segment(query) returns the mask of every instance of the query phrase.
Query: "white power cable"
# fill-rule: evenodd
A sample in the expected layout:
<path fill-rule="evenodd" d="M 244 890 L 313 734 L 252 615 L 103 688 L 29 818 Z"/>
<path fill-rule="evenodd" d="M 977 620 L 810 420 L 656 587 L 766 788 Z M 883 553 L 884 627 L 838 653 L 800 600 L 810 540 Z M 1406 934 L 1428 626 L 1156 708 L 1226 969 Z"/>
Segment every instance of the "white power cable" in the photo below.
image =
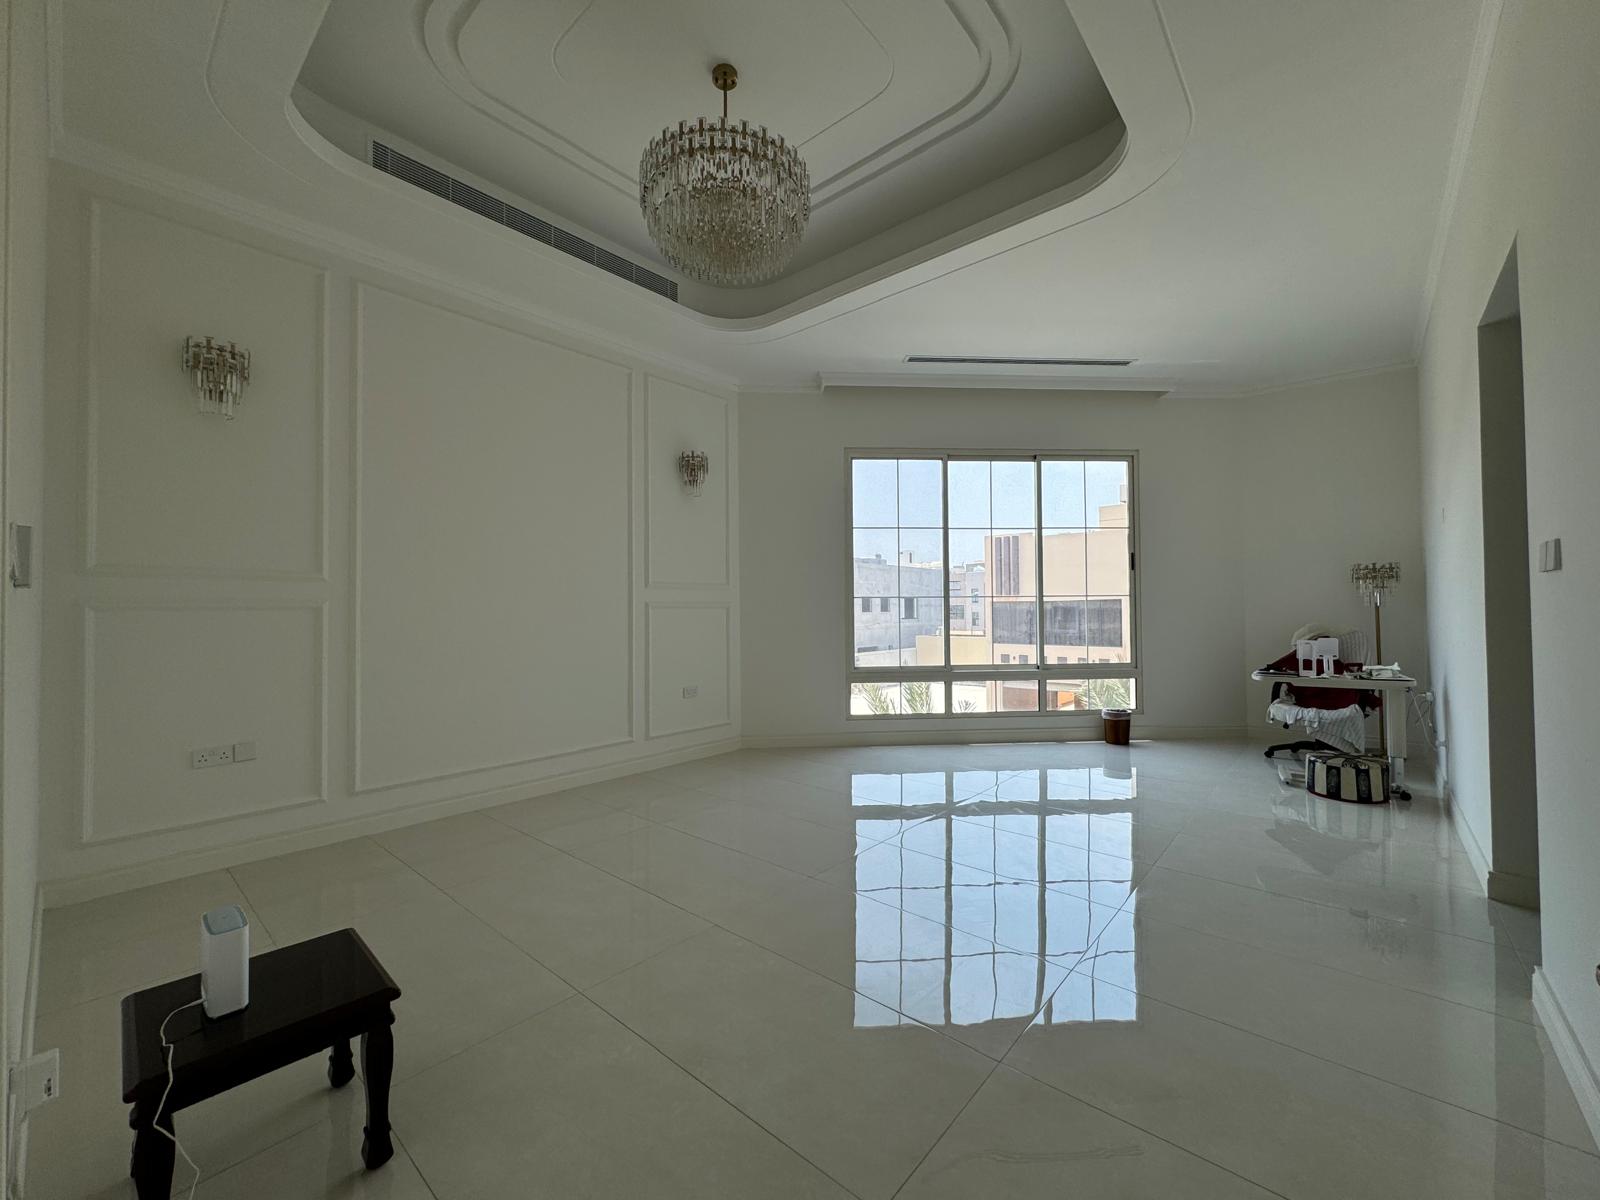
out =
<path fill-rule="evenodd" d="M 168 1041 L 166 1031 L 168 1022 L 180 1012 L 204 1003 L 204 995 L 197 999 L 173 1010 L 164 1018 L 159 1031 L 159 1037 L 165 1055 L 167 1082 L 155 1114 L 154 1129 L 172 1142 L 177 1152 L 194 1173 L 189 1192 L 189 1200 L 193 1200 L 202 1172 L 173 1132 L 159 1123 L 174 1084 L 174 1045 Z"/>

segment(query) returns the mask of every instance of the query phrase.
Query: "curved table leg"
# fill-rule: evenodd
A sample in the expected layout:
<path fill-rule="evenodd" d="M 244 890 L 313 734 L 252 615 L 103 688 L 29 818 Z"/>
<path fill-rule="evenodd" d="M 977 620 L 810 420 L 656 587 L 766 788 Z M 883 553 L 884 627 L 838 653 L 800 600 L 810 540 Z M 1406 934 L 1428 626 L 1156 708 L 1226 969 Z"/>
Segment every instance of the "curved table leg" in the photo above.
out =
<path fill-rule="evenodd" d="M 343 1039 L 332 1046 L 327 1073 L 330 1086 L 335 1089 L 341 1088 L 350 1082 L 355 1074 L 351 1045 L 349 1039 Z"/>
<path fill-rule="evenodd" d="M 394 1153 L 389 1124 L 388 1102 L 394 1055 L 391 1010 L 383 1022 L 363 1035 L 361 1041 L 362 1066 L 367 1100 L 367 1124 L 364 1130 L 362 1158 L 367 1169 L 375 1169 L 389 1160 Z"/>

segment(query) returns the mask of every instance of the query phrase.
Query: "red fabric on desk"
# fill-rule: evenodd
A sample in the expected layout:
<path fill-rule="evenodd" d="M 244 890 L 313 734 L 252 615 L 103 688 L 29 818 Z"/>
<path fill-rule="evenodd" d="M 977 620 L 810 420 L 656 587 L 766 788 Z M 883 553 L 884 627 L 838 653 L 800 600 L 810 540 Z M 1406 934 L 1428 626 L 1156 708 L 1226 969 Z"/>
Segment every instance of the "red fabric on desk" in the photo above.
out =
<path fill-rule="evenodd" d="M 1293 688 L 1300 668 L 1297 652 L 1292 650 L 1261 669 L 1267 673 L 1283 673 L 1289 677 L 1274 681 L 1273 698 L 1277 698 L 1279 684 L 1286 685 L 1295 693 L 1295 703 L 1302 707 L 1329 710 L 1342 709 L 1358 703 L 1366 713 L 1381 709 L 1381 694 L 1368 690 L 1316 687 Z M 1361 668 L 1361 663 L 1347 664 L 1335 659 L 1334 667 L 1335 675 L 1342 675 Z"/>

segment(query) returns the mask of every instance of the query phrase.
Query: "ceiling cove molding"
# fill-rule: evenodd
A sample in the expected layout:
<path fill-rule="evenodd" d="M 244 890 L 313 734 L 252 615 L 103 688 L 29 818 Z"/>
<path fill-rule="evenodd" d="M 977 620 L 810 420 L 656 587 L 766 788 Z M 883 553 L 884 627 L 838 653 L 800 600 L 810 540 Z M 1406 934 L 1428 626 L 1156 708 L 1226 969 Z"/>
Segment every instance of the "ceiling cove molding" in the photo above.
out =
<path fill-rule="evenodd" d="M 975 51 L 975 75 L 962 97 L 942 111 L 812 186 L 812 207 L 814 211 L 950 137 L 981 118 L 1003 99 L 1013 84 L 1021 63 L 1021 50 L 994 0 L 980 0 L 981 22 L 968 17 L 956 0 L 941 0 Z M 427 56 L 444 85 L 470 107 L 509 130 L 533 142 L 591 178 L 633 201 L 639 195 L 637 173 L 618 169 L 511 104 L 489 93 L 474 77 L 460 51 L 460 34 L 483 0 L 429 0 L 421 15 L 419 34 Z M 883 88 L 799 145 L 809 145 L 879 98 L 889 88 L 893 76 L 892 61 L 890 75 Z M 846 0 L 839 2 L 880 49 L 887 49 Z M 563 41 L 595 5 L 591 0 L 561 35 Z"/>
<path fill-rule="evenodd" d="M 1117 151 L 1093 174 L 920 248 L 755 316 L 715 317 L 647 295 L 620 280 L 572 262 L 563 265 L 562 284 L 569 292 L 607 288 L 603 302 L 616 313 L 648 315 L 649 304 L 671 307 L 671 319 L 694 323 L 734 344 L 753 345 L 786 338 L 1055 234 L 1118 208 L 1157 184 L 1179 159 L 1193 126 L 1193 107 L 1158 0 L 1069 0 L 1070 12 L 1123 118 L 1127 131 Z M 260 222 L 297 227 L 318 242 L 334 237 L 348 255 L 383 269 L 447 281 L 453 289 L 589 340 L 615 345 L 617 339 L 591 327 L 578 328 L 552 308 L 527 297 L 502 295 L 462 279 L 438 255 L 456 239 L 513 236 L 460 210 L 384 175 L 340 150 L 308 125 L 289 98 L 326 7 L 326 0 L 295 0 L 267 6 L 240 0 L 223 0 L 205 76 L 208 94 L 222 119 L 260 155 L 326 197 L 333 210 L 345 203 L 358 212 L 380 205 L 428 210 L 450 237 L 413 239 L 416 249 L 400 253 L 373 245 L 354 231 L 339 232 L 308 218 L 278 218 L 264 205 L 172 171 L 166 188 L 199 186 L 202 195 L 233 210 L 247 210 Z M 68 156 L 88 154 L 101 163 L 128 157 L 92 142 L 74 141 Z M 567 257 L 532 244 L 508 252 L 503 241 L 493 243 L 497 253 L 523 253 L 529 262 Z M 731 378 L 708 379 L 704 369 L 656 357 L 671 369 L 722 386 L 737 385 Z"/>
<path fill-rule="evenodd" d="M 1413 344 L 1413 356 L 1420 358 L 1433 311 L 1434 303 L 1467 162 L 1473 141 L 1499 29 L 1504 0 L 1481 0 L 1472 53 L 1454 135 L 1434 233 Z"/>

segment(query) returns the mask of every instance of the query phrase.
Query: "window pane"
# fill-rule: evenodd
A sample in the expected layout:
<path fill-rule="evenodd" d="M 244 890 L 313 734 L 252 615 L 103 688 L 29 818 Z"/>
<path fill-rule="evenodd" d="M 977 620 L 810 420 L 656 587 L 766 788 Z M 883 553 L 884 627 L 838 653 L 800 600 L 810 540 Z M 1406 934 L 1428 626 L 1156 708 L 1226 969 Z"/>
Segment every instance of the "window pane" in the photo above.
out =
<path fill-rule="evenodd" d="M 899 620 L 897 614 L 880 612 L 880 597 L 860 597 L 853 606 L 854 636 L 854 665 L 863 669 L 899 666 Z"/>
<path fill-rule="evenodd" d="M 991 602 L 991 625 L 990 638 L 993 649 L 991 663 L 1019 664 L 1021 655 L 1027 655 L 1030 663 L 1036 656 L 1038 638 L 1037 605 L 1033 599 L 994 597 Z"/>
<path fill-rule="evenodd" d="M 1018 529 L 995 529 L 985 540 L 985 571 L 989 594 L 994 596 L 1031 597 L 1035 596 L 1036 560 L 1036 536 L 1032 527 Z"/>
<path fill-rule="evenodd" d="M 1087 535 L 1088 585 L 1085 591 L 1089 594 L 1110 595 L 1124 595 L 1129 593 L 1129 529 L 1125 528 L 1092 529 Z M 1073 588 L 1062 591 L 1077 591 Z"/>
<path fill-rule="evenodd" d="M 1094 536 L 1081 529 L 1046 529 L 1043 541 L 1044 573 L 1044 590 L 1048 593 L 1067 595 L 1084 594 L 1087 590 L 1089 541 Z"/>
<path fill-rule="evenodd" d="M 1037 515 L 1035 500 L 1035 463 L 1031 461 L 995 461 L 992 465 L 991 499 L 993 524 L 997 526 L 1024 526 L 1031 529 L 1036 527 Z"/>
<path fill-rule="evenodd" d="M 902 649 L 901 665 L 922 666 L 944 666 L 943 609 L 942 597 L 901 597 L 898 603 L 900 619 L 899 645 Z"/>
<path fill-rule="evenodd" d="M 1094 678 L 1073 680 L 1047 680 L 1046 685 L 1046 705 L 1052 711 L 1098 711 L 1105 708 L 1136 708 L 1136 681 L 1131 678 Z"/>
<path fill-rule="evenodd" d="M 852 490 L 853 524 L 857 526 L 893 526 L 897 524 L 897 475 L 895 459 L 854 459 L 852 465 Z"/>
<path fill-rule="evenodd" d="M 949 521 L 952 528 L 988 529 L 991 524 L 991 475 L 989 462 L 952 460 L 948 465 L 949 507 Z"/>
<path fill-rule="evenodd" d="M 938 460 L 922 460 L 907 459 L 899 461 L 899 500 L 898 523 L 903 526 L 941 526 L 944 520 L 942 496 L 942 463 Z"/>
<path fill-rule="evenodd" d="M 943 715 L 945 710 L 945 686 L 943 682 L 933 681 L 910 681 L 901 684 L 902 700 L 902 710 L 904 715 Z"/>
<path fill-rule="evenodd" d="M 1086 600 L 1086 617 L 1089 648 L 1092 662 L 1131 662 L 1131 616 L 1128 597 L 1091 597 Z"/>
<path fill-rule="evenodd" d="M 899 714 L 901 701 L 900 684 L 883 682 L 853 683 L 850 690 L 850 713 L 856 716 L 890 716 Z"/>
<path fill-rule="evenodd" d="M 899 577 L 898 590 L 901 595 L 916 595 L 939 596 L 943 589 L 943 534 L 940 528 L 902 528 L 899 532 Z"/>
<path fill-rule="evenodd" d="M 1085 465 L 1087 506 L 1086 523 L 1092 527 L 1124 527 L 1128 526 L 1128 465 L 1126 461 L 1112 460 L 1088 460 Z"/>
<path fill-rule="evenodd" d="M 951 684 L 952 713 L 957 715 L 1008 712 L 1038 712 L 1038 685 L 1036 680 L 957 680 Z"/>
<path fill-rule="evenodd" d="M 1084 510 L 1085 478 L 1084 463 L 1080 461 L 1046 461 L 1041 464 L 1042 486 L 1041 500 L 1044 525 L 1082 527 L 1087 523 Z"/>
<path fill-rule="evenodd" d="M 898 553 L 898 537 L 897 530 L 871 528 L 853 530 L 853 594 L 857 596 L 871 596 L 897 593 L 899 589 L 896 561 Z"/>

